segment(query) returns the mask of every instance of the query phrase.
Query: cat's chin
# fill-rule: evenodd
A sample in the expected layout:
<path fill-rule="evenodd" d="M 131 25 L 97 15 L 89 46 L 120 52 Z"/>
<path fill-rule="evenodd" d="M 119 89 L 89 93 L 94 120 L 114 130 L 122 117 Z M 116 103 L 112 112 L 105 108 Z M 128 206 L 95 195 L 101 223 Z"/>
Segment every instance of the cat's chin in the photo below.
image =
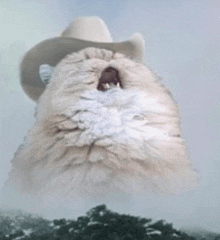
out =
<path fill-rule="evenodd" d="M 87 145 L 96 145 L 105 147 L 109 145 L 127 145 L 127 143 L 134 143 L 135 138 L 137 144 L 145 138 L 150 138 L 156 134 L 163 134 L 163 131 L 159 131 L 157 128 L 148 127 L 148 133 L 146 132 L 146 127 L 148 123 L 147 116 L 148 109 L 153 108 L 157 111 L 163 111 L 163 108 L 159 106 L 155 99 L 151 98 L 147 98 L 144 94 L 138 91 L 124 90 L 114 88 L 104 92 L 93 90 L 84 92 L 79 98 L 77 102 L 66 110 L 64 110 L 66 119 L 58 125 L 58 133 L 62 132 L 65 140 L 64 142 L 65 146 L 75 146 L 79 147 Z"/>

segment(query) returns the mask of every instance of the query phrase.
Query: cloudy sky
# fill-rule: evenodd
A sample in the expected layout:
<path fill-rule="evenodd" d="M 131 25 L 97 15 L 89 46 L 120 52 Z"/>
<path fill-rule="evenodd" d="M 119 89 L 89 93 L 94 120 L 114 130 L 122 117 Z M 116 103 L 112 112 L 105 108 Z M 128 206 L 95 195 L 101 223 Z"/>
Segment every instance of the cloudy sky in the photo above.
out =
<path fill-rule="evenodd" d="M 10 168 L 10 161 L 19 145 L 23 142 L 24 137 L 34 122 L 34 111 L 35 105 L 23 92 L 19 83 L 19 65 L 22 55 L 30 48 L 41 41 L 59 35 L 72 19 L 82 16 L 98 15 L 106 22 L 115 41 L 127 40 L 134 32 L 140 32 L 144 37 L 146 44 L 146 62 L 163 78 L 163 82 L 172 92 L 181 109 L 183 137 L 187 140 L 193 166 L 201 176 L 198 188 L 192 192 L 184 193 L 179 196 L 138 198 L 129 203 L 113 201 L 107 205 L 110 209 L 126 213 L 167 220 L 173 222 L 175 226 L 180 227 L 186 225 L 200 226 L 215 231 L 220 231 L 220 153 L 219 149 L 220 135 L 220 6 L 220 0 L 108 0 L 0 0 L 0 28 L 1 32 L 0 45 L 0 79 L 1 89 L 0 100 L 1 126 L 0 179 L 0 188 L 2 187 Z"/>

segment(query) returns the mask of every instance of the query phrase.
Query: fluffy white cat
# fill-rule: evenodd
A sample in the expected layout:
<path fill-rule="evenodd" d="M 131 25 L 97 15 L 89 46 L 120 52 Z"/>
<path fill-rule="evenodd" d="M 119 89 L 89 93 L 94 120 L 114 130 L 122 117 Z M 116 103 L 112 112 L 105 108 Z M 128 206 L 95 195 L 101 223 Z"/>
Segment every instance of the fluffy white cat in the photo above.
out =
<path fill-rule="evenodd" d="M 79 52 L 68 55 L 55 67 L 53 75 L 44 92 L 38 101 L 36 115 L 36 122 L 25 138 L 24 144 L 18 149 L 12 161 L 12 167 L 7 184 L 17 188 L 21 191 L 36 196 L 52 196 L 57 198 L 83 196 L 91 197 L 98 196 L 103 196 L 109 193 L 121 191 L 131 193 L 139 191 L 146 191 L 171 192 L 191 188 L 197 180 L 197 175 L 192 169 L 184 141 L 181 137 L 180 126 L 180 119 L 178 107 L 171 94 L 162 84 L 157 76 L 145 65 L 135 62 L 121 54 L 103 49 L 87 48 Z M 116 82 L 110 82 L 108 77 L 102 76 L 106 69 L 115 70 Z"/>

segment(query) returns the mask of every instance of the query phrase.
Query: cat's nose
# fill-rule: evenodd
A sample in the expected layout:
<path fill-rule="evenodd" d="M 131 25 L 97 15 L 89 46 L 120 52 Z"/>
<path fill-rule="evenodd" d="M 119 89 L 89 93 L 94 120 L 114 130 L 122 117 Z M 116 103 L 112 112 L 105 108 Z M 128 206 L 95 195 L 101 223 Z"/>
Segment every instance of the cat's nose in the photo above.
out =
<path fill-rule="evenodd" d="M 99 82 L 97 88 L 97 89 L 101 91 L 105 91 L 113 87 L 117 87 L 122 88 L 122 85 L 121 80 L 119 75 L 119 71 L 115 68 L 111 67 L 106 67 L 108 68 L 104 69 L 99 80 Z"/>

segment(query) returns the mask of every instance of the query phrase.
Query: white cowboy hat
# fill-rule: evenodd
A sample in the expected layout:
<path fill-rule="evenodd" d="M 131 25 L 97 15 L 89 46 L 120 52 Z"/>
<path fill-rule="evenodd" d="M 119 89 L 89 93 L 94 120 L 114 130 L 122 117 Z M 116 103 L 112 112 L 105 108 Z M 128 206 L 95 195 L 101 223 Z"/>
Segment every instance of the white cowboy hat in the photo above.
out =
<path fill-rule="evenodd" d="M 140 34 L 134 34 L 129 40 L 122 42 L 113 42 L 108 29 L 103 20 L 98 17 L 83 17 L 75 20 L 64 30 L 60 37 L 49 39 L 39 43 L 27 52 L 24 57 L 21 64 L 21 85 L 28 96 L 35 101 L 40 97 L 44 90 L 46 85 L 41 81 L 39 73 L 39 67 L 44 64 L 47 64 L 51 66 L 56 66 L 59 61 L 69 54 L 88 47 L 94 47 L 107 49 L 116 52 L 122 53 L 134 60 L 138 62 L 143 62 L 144 54 L 144 40 Z"/>

